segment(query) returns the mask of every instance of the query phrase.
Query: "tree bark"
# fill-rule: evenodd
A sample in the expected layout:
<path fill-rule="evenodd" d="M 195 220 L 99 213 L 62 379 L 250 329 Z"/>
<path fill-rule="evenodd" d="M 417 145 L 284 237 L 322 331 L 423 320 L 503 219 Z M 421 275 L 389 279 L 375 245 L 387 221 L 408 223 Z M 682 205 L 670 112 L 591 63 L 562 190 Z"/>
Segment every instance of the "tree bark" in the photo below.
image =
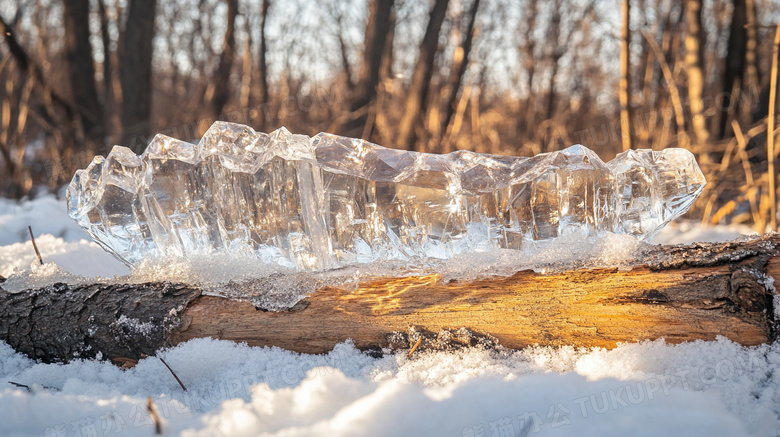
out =
<path fill-rule="evenodd" d="M 103 107 L 98 100 L 93 57 L 89 26 L 90 0 L 64 0 L 63 22 L 65 33 L 65 49 L 67 60 L 69 81 L 74 103 L 86 138 L 92 143 L 90 148 L 94 151 L 101 149 L 105 140 L 105 129 Z"/>
<path fill-rule="evenodd" d="M 211 337 L 261 346 L 275 346 L 303 353 L 323 353 L 350 337 L 361 350 L 403 346 L 403 333 L 413 330 L 430 333 L 423 348 L 465 330 L 509 348 L 521 348 L 535 344 L 613 348 L 619 343 L 665 338 L 669 343 L 725 337 L 745 345 L 768 343 L 777 338 L 772 278 L 780 274 L 780 236 L 768 235 L 748 241 L 684 246 L 658 246 L 636 257 L 631 270 L 605 269 L 567 271 L 549 274 L 521 271 L 509 277 L 496 277 L 467 282 L 441 282 L 439 275 L 399 278 L 381 278 L 361 283 L 357 289 L 330 287 L 321 288 L 285 312 L 258 311 L 250 302 L 204 295 L 195 287 L 164 283 L 67 286 L 63 284 L 13 294 L 0 290 L 0 338 L 21 353 L 48 362 L 100 356 L 135 358 L 192 338 Z M 262 281 L 252 285 L 262 293 Z"/>
<path fill-rule="evenodd" d="M 400 122 L 396 147 L 412 150 L 417 149 L 417 130 L 421 125 L 421 119 L 425 114 L 428 91 L 432 77 L 434 60 L 438 47 L 439 33 L 445 17 L 449 0 L 437 0 L 430 12 L 428 24 L 424 35 L 404 108 L 404 114 Z"/>
<path fill-rule="evenodd" d="M 368 107 L 376 101 L 378 87 L 380 80 L 380 74 L 388 38 L 392 34 L 394 22 L 391 18 L 395 0 L 372 0 L 369 4 L 369 17 L 366 27 L 362 66 L 359 78 L 354 87 L 349 104 L 349 113 L 357 113 L 344 123 L 340 131 L 345 135 L 356 137 L 361 137 L 368 119 Z M 345 65 L 345 70 L 349 67 Z"/>
<path fill-rule="evenodd" d="M 703 114 L 703 101 L 702 96 L 704 88 L 704 79 L 702 61 L 702 25 L 701 21 L 702 9 L 702 0 L 687 0 L 686 4 L 687 32 L 685 39 L 685 59 L 688 82 L 688 90 L 691 112 L 691 124 L 696 140 L 699 145 L 705 144 L 709 139 L 709 134 L 705 118 Z"/>
<path fill-rule="evenodd" d="M 122 137 L 119 143 L 132 149 L 135 153 L 140 154 L 146 147 L 151 128 L 152 74 L 152 63 L 154 27 L 156 8 L 156 0 L 129 0 L 128 10 L 123 39 L 122 48 L 120 76 L 122 95 L 122 113 L 121 117 L 122 131 Z"/>
<path fill-rule="evenodd" d="M 216 118 L 221 115 L 229 99 L 230 89 L 230 77 L 235 51 L 235 23 L 238 12 L 238 0 L 227 0 L 227 10 L 226 29 L 222 48 L 217 69 L 212 82 L 213 90 L 210 100 L 212 115 Z"/>

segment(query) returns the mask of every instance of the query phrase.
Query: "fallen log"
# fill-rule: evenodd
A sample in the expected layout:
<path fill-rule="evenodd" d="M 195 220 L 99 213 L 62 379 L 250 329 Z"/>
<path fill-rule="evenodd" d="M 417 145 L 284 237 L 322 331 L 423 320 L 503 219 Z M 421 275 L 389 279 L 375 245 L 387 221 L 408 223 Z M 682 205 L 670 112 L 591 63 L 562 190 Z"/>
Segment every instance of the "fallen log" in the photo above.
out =
<path fill-rule="evenodd" d="M 712 340 L 721 335 L 744 345 L 755 345 L 776 340 L 776 304 L 772 277 L 780 274 L 780 235 L 772 234 L 750 240 L 681 246 L 658 246 L 636 257 L 630 270 L 606 269 L 582 269 L 546 274 L 523 270 L 509 277 L 488 278 L 466 283 L 454 282 L 442 283 L 438 275 L 370 280 L 350 289 L 330 286 L 321 288 L 285 312 L 258 311 L 250 302 L 203 294 L 197 287 L 172 283 L 70 285 L 62 284 L 12 294 L 0 289 L 0 338 L 18 351 L 45 362 L 66 361 L 75 357 L 136 359 L 192 338 L 212 337 L 260 346 L 275 346 L 303 353 L 323 353 L 350 337 L 360 349 L 408 347 L 422 336 L 420 349 L 484 343 L 519 349 L 533 344 L 614 347 L 619 343 L 665 338 L 670 343 L 697 340 Z"/>

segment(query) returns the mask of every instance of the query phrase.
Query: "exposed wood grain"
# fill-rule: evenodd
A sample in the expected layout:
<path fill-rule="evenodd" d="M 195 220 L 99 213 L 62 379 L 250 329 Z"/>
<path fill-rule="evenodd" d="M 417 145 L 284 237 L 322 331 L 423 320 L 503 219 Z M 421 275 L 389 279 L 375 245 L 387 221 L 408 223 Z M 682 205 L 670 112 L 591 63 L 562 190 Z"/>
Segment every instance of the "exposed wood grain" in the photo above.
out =
<path fill-rule="evenodd" d="M 249 302 L 204 295 L 194 288 L 169 284 L 154 284 L 47 288 L 13 295 L 0 291 L 0 338 L 28 355 L 46 360 L 66 360 L 76 354 L 88 358 L 100 351 L 104 357 L 136 358 L 165 346 L 195 338 L 210 337 L 243 342 L 257 346 L 276 346 L 299 352 L 322 353 L 350 337 L 363 350 L 410 344 L 392 333 L 407 332 L 451 333 L 463 328 L 496 340 L 505 347 L 520 348 L 533 344 L 614 347 L 619 343 L 664 338 L 671 343 L 701 339 L 710 341 L 720 335 L 745 345 L 767 343 L 776 339 L 772 288 L 766 286 L 767 278 L 780 274 L 780 236 L 774 234 L 753 240 L 712 245 L 660 247 L 638 256 L 630 272 L 615 269 L 577 270 L 544 275 L 523 270 L 510 277 L 489 278 L 468 283 L 442 283 L 436 274 L 418 277 L 378 279 L 362 283 L 355 289 L 323 287 L 286 312 L 259 311 Z M 149 336 L 119 329 L 121 316 L 143 323 L 159 323 L 163 318 L 168 325 Z M 420 348 L 432 346 L 428 340 Z"/>

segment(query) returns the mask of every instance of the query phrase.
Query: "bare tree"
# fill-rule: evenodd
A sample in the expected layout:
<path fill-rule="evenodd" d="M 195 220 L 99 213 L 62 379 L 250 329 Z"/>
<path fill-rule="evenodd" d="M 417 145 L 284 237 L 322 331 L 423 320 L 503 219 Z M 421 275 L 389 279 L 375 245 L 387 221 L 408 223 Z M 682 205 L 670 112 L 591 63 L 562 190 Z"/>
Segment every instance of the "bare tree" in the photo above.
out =
<path fill-rule="evenodd" d="M 518 117 L 517 130 L 519 134 L 528 137 L 529 130 L 535 125 L 536 113 L 536 95 L 533 89 L 533 85 L 535 77 L 537 61 L 536 56 L 536 50 L 537 42 L 533 32 L 536 28 L 536 18 L 538 14 L 539 2 L 530 0 L 524 20 L 523 44 L 520 48 L 522 62 L 526 75 L 526 86 L 528 94 L 521 108 L 522 116 Z"/>
<path fill-rule="evenodd" d="M 355 82 L 352 72 L 352 67 L 349 60 L 349 48 L 345 36 L 346 29 L 345 20 L 349 21 L 349 18 L 344 16 L 346 15 L 339 5 L 338 1 L 334 3 L 329 3 L 328 10 L 336 24 L 335 35 L 338 42 L 341 61 L 341 66 L 345 79 L 345 83 L 347 88 L 350 92 L 354 90 Z"/>
<path fill-rule="evenodd" d="M 393 5 L 390 12 L 390 16 L 388 18 L 388 29 L 382 56 L 382 61 L 380 69 L 380 80 L 391 78 L 393 77 L 393 64 L 395 57 L 394 49 L 395 31 L 397 16 L 397 5 Z"/>
<path fill-rule="evenodd" d="M 551 70 L 549 74 L 548 93 L 547 105 L 545 113 L 545 119 L 549 120 L 553 118 L 555 111 L 555 103 L 556 99 L 555 84 L 560 66 L 560 60 L 568 49 L 567 44 L 561 44 L 560 40 L 561 38 L 562 4 L 562 0 L 555 0 L 552 6 L 553 8 L 551 19 L 547 31 L 547 40 L 552 48 L 550 54 Z"/>
<path fill-rule="evenodd" d="M 400 123 L 396 146 L 414 150 L 417 146 L 417 130 L 421 123 L 421 117 L 425 114 L 428 90 L 430 85 L 435 57 L 438 46 L 439 33 L 445 17 L 449 0 L 436 0 L 434 5 L 429 14 L 428 24 L 422 42 L 404 107 L 404 113 Z"/>
<path fill-rule="evenodd" d="M 75 139 L 75 134 L 72 127 L 76 122 L 77 116 L 71 102 L 54 90 L 44 75 L 41 66 L 29 55 L 16 38 L 16 32 L 13 23 L 6 22 L 0 15 L 0 31 L 7 46 L 11 57 L 15 61 L 20 72 L 33 78 L 40 88 L 42 96 L 42 104 L 35 105 L 35 114 L 40 118 L 40 122 L 46 130 L 56 135 L 61 135 L 65 147 L 73 147 Z M 62 134 L 55 128 L 58 121 L 54 112 L 54 104 L 64 112 L 64 125 L 62 129 Z"/>
<path fill-rule="evenodd" d="M 266 34 L 266 28 L 268 13 L 270 5 L 270 0 L 262 0 L 260 32 L 259 53 L 259 59 L 258 63 L 260 79 L 260 99 L 261 103 L 266 104 L 270 103 L 268 79 L 268 70 L 266 57 L 267 51 Z M 261 117 L 261 122 L 264 122 L 264 117 Z"/>
<path fill-rule="evenodd" d="M 244 52 L 242 56 L 242 73 L 239 103 L 240 109 L 248 108 L 251 88 L 252 76 L 252 37 L 250 21 L 248 16 L 245 16 L 244 22 L 245 26 L 246 40 L 244 44 Z"/>
<path fill-rule="evenodd" d="M 478 9 L 480 4 L 480 0 L 473 0 L 471 7 L 468 13 L 468 22 L 466 31 L 462 40 L 458 48 L 456 49 L 448 85 L 449 90 L 445 103 L 445 112 L 442 121 L 441 133 L 445 133 L 449 125 L 453 115 L 457 108 L 456 98 L 460 90 L 464 75 L 468 67 L 468 61 L 472 46 L 475 30 L 475 26 Z"/>
<path fill-rule="evenodd" d="M 207 92 L 210 96 L 205 99 L 210 102 L 212 114 L 216 119 L 222 112 L 229 99 L 230 89 L 229 84 L 235 49 L 235 23 L 238 12 L 238 0 L 227 0 L 227 11 L 226 28 L 223 43 L 222 51 L 220 55 L 218 66 L 213 78 L 212 85 Z"/>
<path fill-rule="evenodd" d="M 705 144 L 709 138 L 709 134 L 703 112 L 703 103 L 704 77 L 702 69 L 702 49 L 701 45 L 702 37 L 701 15 L 702 11 L 702 0 L 687 0 L 686 5 L 687 33 L 685 39 L 685 55 L 686 71 L 688 79 L 688 90 L 692 119 L 691 123 L 694 135 L 698 144 Z"/>
<path fill-rule="evenodd" d="M 103 104 L 104 116 L 106 119 L 105 125 L 107 134 L 111 131 L 111 123 L 109 122 L 110 118 L 106 109 L 114 103 L 113 80 L 113 73 L 111 44 L 111 40 L 109 30 L 109 20 L 104 0 L 98 0 L 98 12 L 100 20 L 100 30 L 103 49 Z"/>
<path fill-rule="evenodd" d="M 622 6 L 623 20 L 621 34 L 620 61 L 619 97 L 621 112 L 620 116 L 621 122 L 621 134 L 623 151 L 631 149 L 631 135 L 630 131 L 631 115 L 630 61 L 630 0 L 624 0 Z"/>
<path fill-rule="evenodd" d="M 746 38 L 745 61 L 745 70 L 743 90 L 753 93 L 758 93 L 758 89 L 760 84 L 759 75 L 757 64 L 757 57 L 758 35 L 757 37 L 758 26 L 756 14 L 756 4 L 755 0 L 745 0 L 746 18 Z M 748 107 L 743 107 L 745 113 L 750 114 L 752 108 Z"/>
<path fill-rule="evenodd" d="M 729 118 L 737 112 L 731 107 L 732 96 L 737 105 L 740 101 L 741 89 L 745 86 L 744 75 L 746 69 L 747 33 L 747 0 L 733 0 L 733 12 L 731 18 L 725 63 L 724 80 L 723 86 L 724 98 L 723 107 L 729 109 L 727 113 L 721 113 L 719 123 L 719 137 L 725 137 L 729 126 Z"/>
<path fill-rule="evenodd" d="M 156 0 L 129 0 L 128 9 L 121 52 L 122 67 L 120 73 L 122 96 L 122 138 L 119 142 L 139 153 L 146 147 L 145 137 L 149 135 L 151 127 L 152 72 L 152 42 L 154 34 L 154 25 L 156 9 Z"/>
<path fill-rule="evenodd" d="M 383 59 L 388 38 L 392 34 L 391 17 L 394 0 L 372 0 L 369 4 L 369 17 L 366 27 L 362 66 L 359 78 L 354 88 L 349 104 L 349 112 L 353 114 L 340 130 L 347 135 L 361 136 L 368 119 L 368 108 L 376 99 Z"/>
<path fill-rule="evenodd" d="M 65 35 L 65 48 L 68 64 L 68 76 L 74 103 L 86 137 L 92 144 L 91 148 L 95 150 L 101 147 L 105 140 L 105 131 L 103 107 L 98 100 L 95 78 L 95 71 L 89 27 L 89 0 L 66 0 L 62 3 L 64 7 L 63 16 Z"/>

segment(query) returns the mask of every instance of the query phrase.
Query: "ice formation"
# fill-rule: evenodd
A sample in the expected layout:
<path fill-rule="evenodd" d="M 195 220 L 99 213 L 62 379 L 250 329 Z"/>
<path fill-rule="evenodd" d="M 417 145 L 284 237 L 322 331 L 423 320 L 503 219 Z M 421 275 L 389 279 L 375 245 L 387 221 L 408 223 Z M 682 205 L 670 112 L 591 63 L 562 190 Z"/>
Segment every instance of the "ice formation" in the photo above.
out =
<path fill-rule="evenodd" d="M 597 236 L 609 232 L 627 234 L 649 241 L 664 225 L 687 211 L 706 183 L 693 155 L 685 149 L 628 150 L 606 164 L 590 149 L 580 145 L 531 157 L 500 156 L 461 151 L 440 155 L 390 149 L 362 140 L 321 133 L 313 137 L 292 134 L 282 127 L 270 134 L 256 132 L 248 126 L 216 121 L 197 145 L 158 134 L 140 157 L 125 147 L 115 146 L 106 158 L 97 155 L 86 169 L 77 171 L 67 191 L 69 215 L 102 246 L 132 267 L 146 257 L 196 255 L 225 252 L 250 255 L 303 270 L 328 268 L 358 262 L 393 259 L 446 258 L 458 253 L 504 249 L 522 250 L 564 236 Z"/>

